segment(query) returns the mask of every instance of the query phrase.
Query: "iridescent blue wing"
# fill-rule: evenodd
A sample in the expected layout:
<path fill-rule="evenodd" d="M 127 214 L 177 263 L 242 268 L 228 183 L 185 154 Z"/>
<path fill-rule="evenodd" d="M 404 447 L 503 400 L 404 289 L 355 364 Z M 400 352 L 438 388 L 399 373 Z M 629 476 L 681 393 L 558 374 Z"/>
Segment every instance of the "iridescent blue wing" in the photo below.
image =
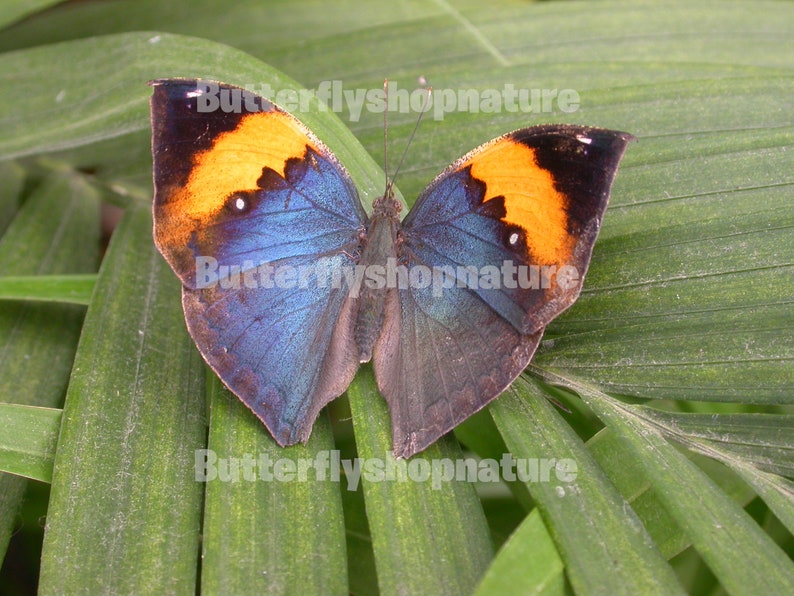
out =
<path fill-rule="evenodd" d="M 155 81 L 151 103 L 155 187 L 154 232 L 156 244 L 183 283 L 183 305 L 188 328 L 204 359 L 224 382 L 263 422 L 282 446 L 307 440 L 320 409 L 347 388 L 359 366 L 352 333 L 354 309 L 344 278 L 334 283 L 330 271 L 352 264 L 366 217 L 352 182 L 328 149 L 298 121 L 265 99 L 230 85 L 182 79 Z"/>
<path fill-rule="evenodd" d="M 631 135 L 599 129 L 561 125 L 523 129 L 491 141 L 452 164 L 424 192 L 404 221 L 398 257 L 408 269 L 423 267 L 433 271 L 433 285 L 391 290 L 387 302 L 385 329 L 375 347 L 373 359 L 380 389 L 391 408 L 395 454 L 407 457 L 421 450 L 497 397 L 528 364 L 548 323 L 577 299 L 586 272 L 617 167 Z"/>

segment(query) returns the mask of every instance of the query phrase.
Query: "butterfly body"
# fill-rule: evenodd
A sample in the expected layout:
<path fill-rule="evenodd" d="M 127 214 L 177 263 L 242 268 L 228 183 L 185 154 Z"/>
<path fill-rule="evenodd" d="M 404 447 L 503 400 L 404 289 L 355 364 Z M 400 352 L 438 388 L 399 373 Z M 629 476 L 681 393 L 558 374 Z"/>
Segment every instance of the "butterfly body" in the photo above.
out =
<path fill-rule="evenodd" d="M 401 210 L 401 204 L 393 198 L 392 194 L 388 192 L 373 203 L 373 213 L 368 222 L 366 233 L 362 238 L 363 246 L 358 270 L 363 275 L 367 271 L 384 272 L 390 263 L 398 262 L 398 236 L 400 225 L 399 214 Z M 384 319 L 385 303 L 388 289 L 385 285 L 365 284 L 359 289 L 356 323 L 354 333 L 355 340 L 359 350 L 359 359 L 361 363 L 370 362 L 373 348 L 382 331 Z"/>
<path fill-rule="evenodd" d="M 247 91 L 228 85 L 183 78 L 153 82 L 154 234 L 156 244 L 183 283 L 183 308 L 189 330 L 205 360 L 223 381 L 260 418 L 281 446 L 306 441 L 321 408 L 346 390 L 361 362 L 372 361 L 378 385 L 391 410 L 394 454 L 409 458 L 497 397 L 528 364 L 548 323 L 573 303 L 580 291 L 617 167 L 631 135 L 592 127 L 552 125 L 517 130 L 492 140 L 454 162 L 427 187 L 404 219 L 400 219 L 401 206 L 388 189 L 367 216 L 349 175 L 327 147 L 295 118 L 260 96 L 249 97 L 232 110 L 221 109 L 215 94 L 246 97 Z"/>

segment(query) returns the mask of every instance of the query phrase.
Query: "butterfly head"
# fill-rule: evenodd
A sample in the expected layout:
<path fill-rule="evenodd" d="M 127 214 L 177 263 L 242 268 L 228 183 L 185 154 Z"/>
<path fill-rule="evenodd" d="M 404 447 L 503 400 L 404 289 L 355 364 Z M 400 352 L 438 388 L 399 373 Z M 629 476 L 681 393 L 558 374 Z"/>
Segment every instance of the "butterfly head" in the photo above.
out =
<path fill-rule="evenodd" d="M 399 216 L 402 209 L 402 203 L 394 197 L 393 183 L 389 182 L 386 187 L 384 194 L 376 199 L 373 204 L 373 212 L 372 217 L 395 218 L 399 220 Z"/>

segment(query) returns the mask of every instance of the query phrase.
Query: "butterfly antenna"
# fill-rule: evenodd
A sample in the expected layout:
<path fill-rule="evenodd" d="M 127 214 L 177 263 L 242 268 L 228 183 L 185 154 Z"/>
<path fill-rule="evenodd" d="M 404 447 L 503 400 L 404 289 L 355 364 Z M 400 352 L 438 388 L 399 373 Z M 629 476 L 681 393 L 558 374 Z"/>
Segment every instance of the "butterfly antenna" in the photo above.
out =
<path fill-rule="evenodd" d="M 391 188 L 402 166 L 410 146 L 417 132 L 423 116 L 428 109 L 432 92 L 432 87 L 427 87 L 427 94 L 424 102 L 412 132 L 408 139 L 407 143 L 390 183 L 388 183 L 387 190 Z"/>
<path fill-rule="evenodd" d="M 387 196 L 391 185 L 389 181 L 388 164 L 388 147 L 387 136 L 388 124 L 387 120 L 388 106 L 388 79 L 384 79 L 384 99 L 383 122 L 384 161 L 385 183 Z"/>

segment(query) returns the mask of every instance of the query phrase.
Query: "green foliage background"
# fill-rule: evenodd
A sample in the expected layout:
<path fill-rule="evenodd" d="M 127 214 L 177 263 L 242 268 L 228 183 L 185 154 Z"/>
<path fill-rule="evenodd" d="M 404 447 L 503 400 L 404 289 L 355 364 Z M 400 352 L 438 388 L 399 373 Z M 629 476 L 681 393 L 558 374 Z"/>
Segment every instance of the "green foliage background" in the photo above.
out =
<path fill-rule="evenodd" d="M 793 420 L 794 124 L 794 5 L 785 1 L 632 2 L 406 1 L 187 2 L 137 1 L 58 2 L 14 0 L 0 7 L 0 264 L 0 560 L 0 586 L 8 593 L 162 593 L 564 593 L 791 593 L 794 588 Z M 409 204 L 438 171 L 463 152 L 508 130 L 554 120 L 627 130 L 637 136 L 621 167 L 582 297 L 552 325 L 528 373 L 486 410 L 421 455 L 429 459 L 464 457 L 573 458 L 580 470 L 575 482 L 444 483 L 437 491 L 428 484 L 366 481 L 354 492 L 343 481 L 200 483 L 193 479 L 194 451 L 208 446 L 222 457 L 249 454 L 298 459 L 336 448 L 345 457 L 386 458 L 391 444 L 388 412 L 366 367 L 343 398 L 318 422 L 309 445 L 280 450 L 250 413 L 206 370 L 184 329 L 177 281 L 151 244 L 148 79 L 174 76 L 203 77 L 240 85 L 315 89 L 321 81 L 340 80 L 346 89 L 378 89 L 386 77 L 410 91 L 423 76 L 435 89 L 574 88 L 582 98 L 576 113 L 457 112 L 423 122 L 397 184 Z M 383 190 L 382 115 L 365 112 L 359 121 L 313 107 L 299 115 L 346 164 L 367 204 Z M 393 154 L 401 152 L 416 114 L 390 113 L 389 138 Z M 99 204 L 121 207 L 124 213 L 104 252 Z M 35 549 L 46 514 L 41 559 Z M 554 408 L 547 396 L 564 403 L 570 412 Z"/>

